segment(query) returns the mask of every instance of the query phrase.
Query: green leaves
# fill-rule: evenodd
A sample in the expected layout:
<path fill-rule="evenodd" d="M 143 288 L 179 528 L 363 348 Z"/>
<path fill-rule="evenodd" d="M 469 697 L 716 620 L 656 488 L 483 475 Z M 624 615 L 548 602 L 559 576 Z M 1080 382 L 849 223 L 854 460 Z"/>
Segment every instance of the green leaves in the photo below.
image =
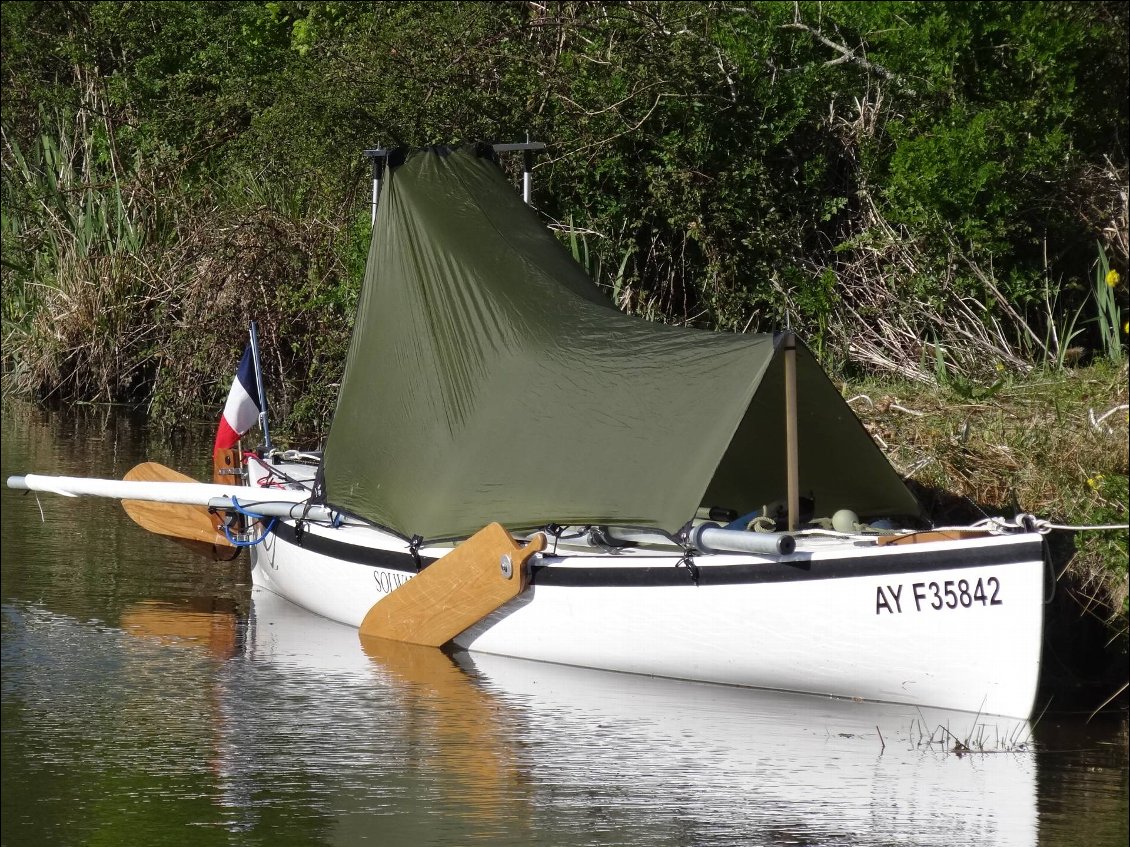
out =
<path fill-rule="evenodd" d="M 259 232 L 232 253 L 253 269 L 278 268 L 281 285 L 295 290 L 266 304 L 303 336 L 297 348 L 318 348 L 318 323 L 299 314 L 299 303 L 336 312 L 355 292 L 364 239 L 352 229 L 367 218 L 368 170 L 359 153 L 365 147 L 537 138 L 551 145 L 535 165 L 534 204 L 550 223 L 571 220 L 583 236 L 588 264 L 627 311 L 730 331 L 776 329 L 786 317 L 832 361 L 936 377 L 921 361 L 922 339 L 935 337 L 968 378 L 995 359 L 1017 369 L 1048 352 L 1039 342 L 1070 323 L 1078 343 L 1105 350 L 1097 324 L 1073 322 L 1091 294 L 1064 284 L 1092 262 L 1094 241 L 1100 238 L 1112 266 L 1126 277 L 1126 225 L 1121 202 L 1126 176 L 1128 17 L 1124 4 L 1101 2 L 752 2 L 514 3 L 410 2 L 364 4 L 321 0 L 29 3 L 6 3 L 3 34 L 5 293 L 35 265 L 36 193 L 20 178 L 19 158 L 64 127 L 82 140 L 43 179 L 69 168 L 88 175 L 90 208 L 66 202 L 60 232 L 113 230 L 112 238 L 195 258 L 205 248 L 202 231 Z M 186 287 L 202 283 L 214 270 L 204 260 L 176 259 Z M 15 303 L 39 302 L 30 286 Z"/>

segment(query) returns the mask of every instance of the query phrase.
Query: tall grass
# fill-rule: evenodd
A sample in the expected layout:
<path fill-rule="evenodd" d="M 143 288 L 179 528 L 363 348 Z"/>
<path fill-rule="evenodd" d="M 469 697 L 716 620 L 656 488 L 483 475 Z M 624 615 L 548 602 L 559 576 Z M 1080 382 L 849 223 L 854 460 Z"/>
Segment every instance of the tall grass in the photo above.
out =
<path fill-rule="evenodd" d="M 588 276 L 599 286 L 609 288 L 612 301 L 625 312 L 632 313 L 633 301 L 631 290 L 627 280 L 627 269 L 635 251 L 632 245 L 622 249 L 619 259 L 619 264 L 614 272 L 606 273 L 601 253 L 597 251 L 590 251 L 589 240 L 590 231 L 579 229 L 570 216 L 565 232 L 568 238 L 570 251 L 573 258 L 585 271 Z M 654 309 L 649 310 L 645 309 L 645 316 L 651 319 L 655 319 Z"/>
<path fill-rule="evenodd" d="M 193 419 L 223 399 L 250 319 L 258 318 L 269 357 L 273 409 L 286 413 L 310 379 L 332 383 L 348 337 L 352 283 L 341 259 L 352 249 L 348 228 L 311 214 L 301 193 L 253 168 L 230 168 L 223 179 L 189 189 L 173 168 L 158 181 L 139 157 L 125 163 L 108 142 L 109 132 L 84 132 L 76 116 L 43 115 L 43 133 L 25 148 L 6 135 L 3 139 L 3 350 L 4 390 L 56 403 L 95 402 L 145 403 L 155 420 L 170 427 Z M 306 416 L 324 422 L 333 399 L 324 393 Z"/>
<path fill-rule="evenodd" d="M 96 385 L 95 398 L 117 400 L 137 375 L 136 350 L 150 342 L 141 319 L 150 308 L 138 298 L 145 294 L 139 285 L 145 264 L 152 259 L 147 249 L 152 232 L 152 210 L 135 198 L 136 174 L 122 168 L 102 134 L 83 132 L 75 122 L 58 113 L 44 116 L 44 132 L 26 149 L 4 135 L 4 210 L 3 325 L 5 385 L 23 393 L 67 399 L 74 393 L 89 394 L 88 385 Z"/>
<path fill-rule="evenodd" d="M 1130 514 L 1127 485 L 1130 462 L 1127 428 L 1128 364 L 1124 361 L 1116 367 L 1102 358 L 1089 368 L 1036 372 L 1024 378 L 1006 374 L 996 381 L 991 400 L 948 387 L 941 389 L 906 380 L 881 379 L 851 385 L 850 394 L 872 398 L 871 404 L 852 403 L 865 425 L 885 450 L 898 472 L 911 479 L 936 523 L 965 523 L 990 515 L 1011 515 L 1023 511 L 1062 526 L 1126 525 Z M 1080 607 L 1107 622 L 1125 638 L 1129 613 L 1127 573 L 1129 533 L 1124 530 L 1055 532 L 1052 536 L 1071 540 L 1073 559 L 1058 562 L 1067 590 L 1078 598 Z"/>

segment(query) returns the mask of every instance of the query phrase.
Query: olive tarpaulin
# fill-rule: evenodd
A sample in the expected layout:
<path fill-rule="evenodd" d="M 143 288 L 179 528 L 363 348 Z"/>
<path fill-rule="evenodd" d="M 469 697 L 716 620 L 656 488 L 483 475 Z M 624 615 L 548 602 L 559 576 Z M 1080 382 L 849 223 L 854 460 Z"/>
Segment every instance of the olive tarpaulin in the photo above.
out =
<path fill-rule="evenodd" d="M 494 520 L 513 531 L 555 524 L 648 527 L 675 534 L 704 505 L 748 513 L 786 498 L 784 358 L 777 335 L 724 333 L 668 326 L 621 314 L 519 196 L 486 148 L 468 146 L 407 151 L 390 157 L 338 400 L 325 446 L 321 478 L 326 503 L 404 535 L 433 539 L 466 537 Z M 864 518 L 918 516 L 919 505 L 806 347 L 797 344 L 799 491 L 822 517 L 848 507 Z"/>

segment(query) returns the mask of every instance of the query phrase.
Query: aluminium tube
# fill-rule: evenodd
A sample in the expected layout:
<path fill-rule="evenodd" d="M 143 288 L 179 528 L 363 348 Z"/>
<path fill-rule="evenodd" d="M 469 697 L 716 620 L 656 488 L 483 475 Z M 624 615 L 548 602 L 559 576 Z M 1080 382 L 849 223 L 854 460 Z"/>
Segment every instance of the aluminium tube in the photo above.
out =
<path fill-rule="evenodd" d="M 342 517 L 328 506 L 308 503 L 309 492 L 304 490 L 272 489 L 190 482 L 138 481 L 26 474 L 7 477 L 8 488 L 58 494 L 65 497 L 89 496 L 202 506 L 220 510 L 231 510 L 233 497 L 238 501 L 240 508 L 263 516 L 331 522 Z"/>
<path fill-rule="evenodd" d="M 364 156 L 370 160 L 371 168 L 372 191 L 371 196 L 371 226 L 375 226 L 376 218 L 380 196 L 383 173 L 389 150 L 382 148 L 372 148 L 363 150 Z"/>
<path fill-rule="evenodd" d="M 744 552 L 787 556 L 795 552 L 796 542 L 792 535 L 785 533 L 760 533 L 741 530 L 728 530 L 715 523 L 704 523 L 691 531 L 690 540 L 694 547 L 705 553 L 732 552 Z"/>

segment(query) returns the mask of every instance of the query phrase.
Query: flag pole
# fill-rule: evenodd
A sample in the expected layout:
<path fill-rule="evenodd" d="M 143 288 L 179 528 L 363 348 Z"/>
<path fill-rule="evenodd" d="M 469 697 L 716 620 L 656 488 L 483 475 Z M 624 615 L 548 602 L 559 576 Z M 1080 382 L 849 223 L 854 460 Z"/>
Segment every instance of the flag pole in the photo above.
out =
<path fill-rule="evenodd" d="M 268 452 L 271 448 L 271 440 L 268 425 L 268 413 L 267 400 L 264 386 L 259 347 L 256 322 L 252 321 L 250 325 L 250 338 L 257 390 L 259 397 L 259 423 L 264 436 L 264 447 Z"/>

